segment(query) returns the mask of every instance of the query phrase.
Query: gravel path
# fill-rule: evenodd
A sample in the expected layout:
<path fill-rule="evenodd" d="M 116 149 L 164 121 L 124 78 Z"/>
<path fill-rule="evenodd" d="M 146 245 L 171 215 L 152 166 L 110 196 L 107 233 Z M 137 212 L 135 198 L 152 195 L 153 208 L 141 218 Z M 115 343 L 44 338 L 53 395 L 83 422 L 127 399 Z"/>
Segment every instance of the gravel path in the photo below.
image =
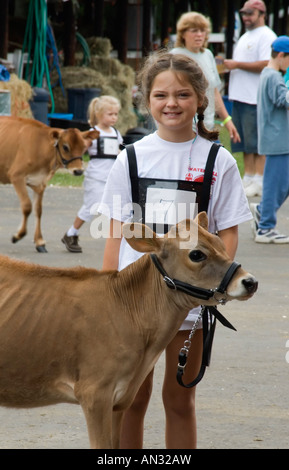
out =
<path fill-rule="evenodd" d="M 259 290 L 253 299 L 247 302 L 232 302 L 219 310 L 236 326 L 237 333 L 218 325 L 214 342 L 211 364 L 198 388 L 197 397 L 198 447 L 202 449 L 282 449 L 289 448 L 288 428 L 289 418 L 288 393 L 289 365 L 286 361 L 286 354 L 289 349 L 289 288 L 289 277 L 288 246 L 267 246 L 255 244 L 252 240 L 250 223 L 241 225 L 239 248 L 236 259 L 259 279 Z M 64 232 L 71 224 L 82 201 L 82 189 L 48 187 L 44 196 L 43 213 L 43 235 L 47 242 L 48 254 L 37 254 L 33 244 L 34 216 L 29 222 L 29 232 L 25 239 L 14 245 L 9 241 L 21 221 L 17 197 L 12 186 L 0 186 L 0 252 L 9 256 L 48 265 L 101 267 L 104 241 L 91 239 L 88 224 L 83 227 L 80 240 L 84 252 L 80 254 L 69 254 L 60 241 Z M 59 405 L 27 410 L 0 409 L 0 449 L 84 449 L 89 447 L 84 417 L 80 407 L 71 405 Z M 145 430 L 145 449 L 164 449 L 164 418 L 161 397 L 163 366 L 163 355 L 156 365 L 153 395 L 146 417 Z M 278 214 L 278 229 L 289 234 L 289 200 Z"/>

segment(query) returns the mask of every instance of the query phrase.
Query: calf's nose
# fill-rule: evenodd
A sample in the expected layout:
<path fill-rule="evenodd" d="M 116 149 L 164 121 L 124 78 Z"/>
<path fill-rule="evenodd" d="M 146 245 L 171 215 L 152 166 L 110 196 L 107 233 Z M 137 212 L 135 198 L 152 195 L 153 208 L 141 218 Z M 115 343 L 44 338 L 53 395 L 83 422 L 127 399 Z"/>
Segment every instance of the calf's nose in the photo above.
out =
<path fill-rule="evenodd" d="M 252 294 L 256 292 L 258 287 L 258 282 L 252 275 L 252 277 L 242 280 L 242 283 L 245 287 L 248 293 Z"/>
<path fill-rule="evenodd" d="M 73 172 L 75 176 L 81 176 L 83 174 L 83 170 L 81 169 L 75 169 Z"/>

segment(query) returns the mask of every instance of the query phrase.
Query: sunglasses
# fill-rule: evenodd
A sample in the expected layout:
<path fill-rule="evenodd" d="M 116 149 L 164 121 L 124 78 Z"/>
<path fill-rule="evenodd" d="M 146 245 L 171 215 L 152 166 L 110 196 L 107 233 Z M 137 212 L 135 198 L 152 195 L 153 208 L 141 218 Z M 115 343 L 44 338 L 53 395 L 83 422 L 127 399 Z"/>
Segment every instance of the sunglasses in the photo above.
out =
<path fill-rule="evenodd" d="M 243 16 L 253 16 L 254 12 L 253 10 L 248 10 L 246 11 L 240 11 L 240 15 Z"/>

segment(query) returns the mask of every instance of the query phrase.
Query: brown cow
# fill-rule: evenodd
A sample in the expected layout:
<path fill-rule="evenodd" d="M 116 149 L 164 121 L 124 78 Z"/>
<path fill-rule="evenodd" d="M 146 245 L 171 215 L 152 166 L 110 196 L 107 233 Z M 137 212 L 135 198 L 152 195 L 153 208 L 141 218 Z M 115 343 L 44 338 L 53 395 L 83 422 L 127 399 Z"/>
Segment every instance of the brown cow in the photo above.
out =
<path fill-rule="evenodd" d="M 65 130 L 50 127 L 36 120 L 13 117 L 0 117 L 0 183 L 12 183 L 20 201 L 22 213 L 22 222 L 17 232 L 12 238 L 13 243 L 17 242 L 27 234 L 27 221 L 32 209 L 32 204 L 28 193 L 27 186 L 31 187 L 34 192 L 34 207 L 36 222 L 34 237 L 34 241 L 37 251 L 46 253 L 45 242 L 42 237 L 41 228 L 42 200 L 47 181 L 52 177 L 58 168 L 65 167 L 77 175 L 82 174 L 82 156 L 91 144 L 99 135 L 98 131 L 91 131 L 81 132 L 77 129 L 72 128 Z"/>
<path fill-rule="evenodd" d="M 239 266 L 224 293 L 208 300 L 202 300 L 169 288 L 149 255 L 154 254 L 170 277 L 181 282 L 208 289 L 219 286 L 231 263 L 220 238 L 207 232 L 207 216 L 202 212 L 195 221 L 182 221 L 163 238 L 159 238 L 147 227 L 137 224 L 124 224 L 123 229 L 124 236 L 133 248 L 146 254 L 122 271 L 101 271 L 85 268 L 54 268 L 31 264 L 0 256 L 0 405 L 11 407 L 34 407 L 60 403 L 80 404 L 85 413 L 91 448 L 118 448 L 119 433 L 123 412 L 130 406 L 139 387 L 156 362 L 161 353 L 176 334 L 188 311 L 199 304 L 214 305 L 221 300 L 245 300 L 251 297 L 257 288 L 257 280 Z M 190 248 L 179 248 L 188 232 L 193 240 Z M 143 237 L 144 228 L 148 238 Z M 198 232 L 198 242 L 194 237 Z"/>

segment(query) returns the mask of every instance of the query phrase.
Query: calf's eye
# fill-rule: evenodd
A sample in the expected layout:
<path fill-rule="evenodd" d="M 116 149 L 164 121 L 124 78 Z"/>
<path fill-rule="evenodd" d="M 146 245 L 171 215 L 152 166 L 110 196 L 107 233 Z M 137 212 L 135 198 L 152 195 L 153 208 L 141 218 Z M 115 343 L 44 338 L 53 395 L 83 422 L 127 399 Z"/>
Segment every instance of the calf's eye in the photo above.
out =
<path fill-rule="evenodd" d="M 202 251 L 198 250 L 193 250 L 189 253 L 189 257 L 193 262 L 197 262 L 204 261 L 207 257 Z"/>

